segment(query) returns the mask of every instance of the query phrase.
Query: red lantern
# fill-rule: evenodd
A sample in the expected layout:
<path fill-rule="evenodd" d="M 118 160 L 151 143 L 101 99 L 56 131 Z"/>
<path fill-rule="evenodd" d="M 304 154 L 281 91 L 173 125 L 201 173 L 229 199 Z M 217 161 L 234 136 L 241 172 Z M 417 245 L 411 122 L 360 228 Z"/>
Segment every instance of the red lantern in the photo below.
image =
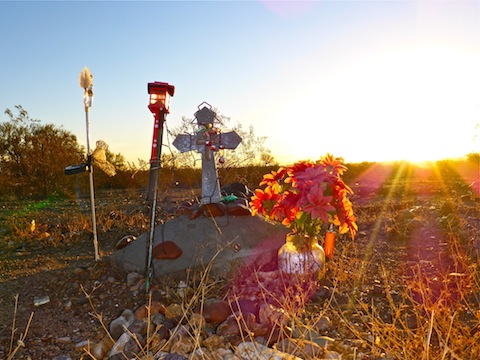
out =
<path fill-rule="evenodd" d="M 148 107 L 152 113 L 157 116 L 161 112 L 169 113 L 170 101 L 170 97 L 174 95 L 174 86 L 167 83 L 161 82 L 153 82 L 148 84 L 148 92 L 150 95 L 150 103 Z"/>

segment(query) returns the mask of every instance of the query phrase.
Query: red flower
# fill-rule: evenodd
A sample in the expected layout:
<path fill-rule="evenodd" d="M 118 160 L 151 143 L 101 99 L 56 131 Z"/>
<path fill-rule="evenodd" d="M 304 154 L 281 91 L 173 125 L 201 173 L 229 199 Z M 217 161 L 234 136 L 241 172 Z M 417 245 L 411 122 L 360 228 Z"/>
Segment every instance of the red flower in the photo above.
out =
<path fill-rule="evenodd" d="M 288 167 L 283 167 L 264 176 L 260 185 L 265 186 L 264 190 L 257 189 L 251 201 L 252 214 L 262 214 L 268 219 L 280 222 L 296 231 L 303 232 L 309 235 L 316 235 L 321 229 L 321 225 L 325 223 L 332 223 L 338 227 L 340 233 L 350 232 L 353 238 L 358 229 L 351 202 L 347 197 L 354 192 L 343 181 L 341 176 L 346 169 L 339 160 L 328 154 L 317 162 L 305 161 L 298 162 Z"/>

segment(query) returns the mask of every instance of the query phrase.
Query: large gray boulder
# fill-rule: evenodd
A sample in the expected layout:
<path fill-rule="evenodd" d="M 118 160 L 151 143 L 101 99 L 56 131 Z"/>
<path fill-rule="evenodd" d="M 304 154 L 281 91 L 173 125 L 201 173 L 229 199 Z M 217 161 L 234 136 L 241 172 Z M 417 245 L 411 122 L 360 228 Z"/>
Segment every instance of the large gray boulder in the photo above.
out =
<path fill-rule="evenodd" d="M 173 241 L 182 251 L 182 255 L 175 259 L 153 259 L 154 276 L 162 280 L 167 274 L 176 278 L 184 278 L 187 269 L 204 270 L 211 261 L 211 274 L 220 277 L 228 277 L 242 265 L 249 265 L 262 266 L 275 259 L 279 248 L 285 243 L 285 235 L 290 231 L 282 225 L 268 221 L 258 216 L 231 216 L 209 217 L 201 216 L 195 219 L 191 219 L 186 215 L 182 215 L 168 221 L 164 224 L 158 225 L 155 229 L 154 246 L 166 241 Z M 115 267 L 127 273 L 134 271 L 144 273 L 146 268 L 147 250 L 149 233 L 144 233 L 129 245 L 113 253 L 112 258 Z"/>

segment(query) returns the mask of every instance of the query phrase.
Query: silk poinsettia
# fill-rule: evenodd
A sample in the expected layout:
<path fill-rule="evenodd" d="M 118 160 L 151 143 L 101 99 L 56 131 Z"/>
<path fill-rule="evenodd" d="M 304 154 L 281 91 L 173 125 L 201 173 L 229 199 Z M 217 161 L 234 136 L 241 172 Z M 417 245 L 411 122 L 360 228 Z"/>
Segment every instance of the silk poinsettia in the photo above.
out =
<path fill-rule="evenodd" d="M 288 167 L 282 167 L 264 176 L 260 184 L 263 188 L 256 190 L 251 202 L 252 215 L 260 214 L 269 219 L 280 222 L 295 232 L 302 232 L 310 236 L 318 235 L 323 224 L 332 224 L 337 227 L 340 234 L 350 232 L 353 239 L 358 229 L 351 202 L 348 197 L 353 191 L 344 182 L 341 177 L 346 169 L 340 160 L 328 154 L 316 162 L 308 161 L 298 162 Z"/>

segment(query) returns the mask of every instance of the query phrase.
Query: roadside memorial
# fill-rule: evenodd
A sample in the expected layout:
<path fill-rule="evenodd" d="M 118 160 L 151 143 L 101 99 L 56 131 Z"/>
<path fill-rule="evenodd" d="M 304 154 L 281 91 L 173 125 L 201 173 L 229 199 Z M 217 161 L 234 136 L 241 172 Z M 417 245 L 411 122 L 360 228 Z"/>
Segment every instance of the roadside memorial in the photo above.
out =
<path fill-rule="evenodd" d="M 179 134 L 172 143 L 180 152 L 197 151 L 202 154 L 202 196 L 200 200 L 201 205 L 221 203 L 221 199 L 220 188 L 214 153 L 219 152 L 218 162 L 222 164 L 226 161 L 223 153 L 225 149 L 235 149 L 240 143 L 242 139 L 234 130 L 226 133 L 222 133 L 221 129 L 217 126 L 222 124 L 208 103 L 204 102 L 198 106 L 199 110 L 194 114 L 198 127 L 196 134 Z"/>

